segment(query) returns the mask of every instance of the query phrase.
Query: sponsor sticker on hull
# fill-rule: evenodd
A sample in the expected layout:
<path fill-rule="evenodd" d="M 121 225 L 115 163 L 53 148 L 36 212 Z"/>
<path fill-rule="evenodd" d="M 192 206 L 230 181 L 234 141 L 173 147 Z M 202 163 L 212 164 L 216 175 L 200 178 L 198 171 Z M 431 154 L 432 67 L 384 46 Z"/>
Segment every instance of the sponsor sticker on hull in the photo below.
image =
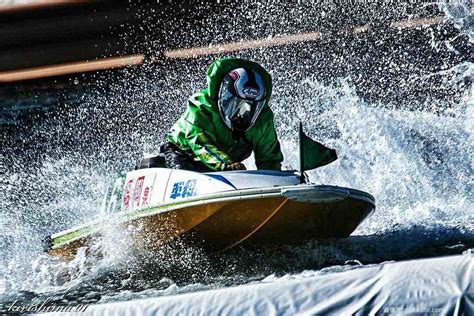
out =
<path fill-rule="evenodd" d="M 144 207 L 142 206 L 147 206 L 149 204 L 150 192 L 150 186 L 149 188 L 148 186 L 144 189 L 142 198 L 142 202 L 141 206 Z"/>
<path fill-rule="evenodd" d="M 129 209 L 130 205 L 131 191 L 132 190 L 133 178 L 126 183 L 126 184 L 123 197 L 123 205 L 125 209 Z"/>
<path fill-rule="evenodd" d="M 197 181 L 196 179 L 192 179 L 192 180 L 176 182 L 173 185 L 172 190 L 170 196 L 171 199 L 184 198 L 194 196 L 196 195 L 196 185 Z"/>
<path fill-rule="evenodd" d="M 134 189 L 133 198 L 133 208 L 139 207 L 140 205 L 140 199 L 142 191 L 145 178 L 145 176 L 140 176 L 136 181 Z"/>

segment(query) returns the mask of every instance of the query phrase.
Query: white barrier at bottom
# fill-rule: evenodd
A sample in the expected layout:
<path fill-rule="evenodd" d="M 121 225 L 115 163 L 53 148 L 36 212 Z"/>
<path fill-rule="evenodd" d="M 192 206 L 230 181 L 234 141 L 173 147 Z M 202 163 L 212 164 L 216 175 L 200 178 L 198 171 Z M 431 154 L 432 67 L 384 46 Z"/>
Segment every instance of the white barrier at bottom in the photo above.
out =
<path fill-rule="evenodd" d="M 375 314 L 393 314 L 474 315 L 474 288 L 473 251 L 466 251 L 463 255 L 397 262 L 385 263 L 332 274 L 307 276 L 297 275 L 292 278 L 283 278 L 273 281 L 177 295 L 102 304 L 89 306 L 82 315 L 174 315 L 178 314 L 189 315 L 203 314 L 208 315 L 261 315 L 276 314 L 283 315 L 306 314 L 358 314 L 362 315 Z"/>

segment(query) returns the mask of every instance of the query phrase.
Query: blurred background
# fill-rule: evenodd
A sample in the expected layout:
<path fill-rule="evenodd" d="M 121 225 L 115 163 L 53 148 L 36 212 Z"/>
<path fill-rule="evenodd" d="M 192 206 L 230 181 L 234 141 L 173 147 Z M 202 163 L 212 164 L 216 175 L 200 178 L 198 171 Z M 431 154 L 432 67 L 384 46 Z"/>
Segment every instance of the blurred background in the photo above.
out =
<path fill-rule="evenodd" d="M 467 35 L 463 37 L 453 23 L 449 21 L 437 4 L 394 4 L 378 6 L 368 4 L 346 5 L 324 4 L 320 5 L 254 4 L 239 5 L 231 2 L 200 4 L 183 4 L 171 1 L 146 2 L 71 0 L 50 0 L 46 1 L 0 1 L 0 72 L 2 115 L 1 125 L 13 125 L 36 114 L 57 110 L 78 87 L 93 84 L 101 78 L 114 76 L 117 68 L 127 67 L 131 71 L 159 72 L 162 68 L 169 68 L 168 77 L 178 76 L 179 70 L 172 67 L 184 67 L 197 73 L 196 63 L 205 64 L 222 55 L 253 53 L 272 61 L 272 67 L 285 67 L 286 76 L 304 76 L 310 72 L 319 80 L 328 81 L 350 76 L 358 93 L 365 98 L 390 103 L 409 99 L 428 104 L 427 99 L 445 98 L 456 99 L 456 91 L 441 86 L 442 74 L 432 75 L 429 80 L 418 80 L 423 76 L 444 70 L 473 58 Z M 34 105 L 34 93 L 43 95 L 47 101 Z M 469 15 L 470 8 L 463 8 L 468 11 L 455 13 Z"/>
<path fill-rule="evenodd" d="M 334 267 L 354 259 L 366 264 L 458 253 L 474 245 L 472 173 L 473 139 L 473 10 L 471 2 L 389 3 L 275 3 L 228 1 L 183 3 L 176 1 L 94 1 L 80 0 L 0 1 L 0 126 L 1 130 L 0 195 L 0 293 L 16 298 L 18 293 L 55 292 L 58 299 L 76 300 L 85 293 L 94 293 L 87 301 L 93 302 L 110 298 L 127 299 L 123 291 L 165 290 L 162 295 L 201 288 L 200 284 L 224 286 L 262 279 L 270 274 Z M 181 266 L 196 267 L 194 258 L 180 258 L 168 271 L 157 269 L 153 278 L 128 270 L 110 273 L 111 263 L 121 262 L 120 258 L 109 259 L 92 277 L 82 278 L 75 284 L 50 288 L 54 264 L 41 258 L 41 240 L 44 236 L 100 216 L 100 202 L 109 182 L 120 172 L 130 170 L 141 157 L 156 150 L 168 130 L 183 111 L 188 97 L 205 86 L 205 70 L 212 61 L 223 56 L 247 58 L 261 63 L 273 75 L 274 87 L 271 102 L 287 168 L 296 168 L 297 123 L 301 120 L 310 136 L 338 150 L 339 161 L 310 173 L 312 182 L 352 187 L 374 194 L 378 210 L 346 241 L 313 243 L 241 262 L 246 256 L 236 257 L 235 267 L 251 266 L 242 276 L 236 277 L 236 270 L 226 269 L 227 279 L 220 273 L 211 278 L 196 276 Z M 102 285 L 110 275 L 110 285 Z"/>

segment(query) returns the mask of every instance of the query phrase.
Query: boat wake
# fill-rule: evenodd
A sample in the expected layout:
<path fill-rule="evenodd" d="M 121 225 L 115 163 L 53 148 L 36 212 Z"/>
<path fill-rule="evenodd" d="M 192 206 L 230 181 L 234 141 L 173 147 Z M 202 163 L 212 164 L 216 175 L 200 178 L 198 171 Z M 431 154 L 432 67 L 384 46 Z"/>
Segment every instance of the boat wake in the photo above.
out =
<path fill-rule="evenodd" d="M 154 104 L 166 103 L 169 114 L 158 117 L 154 109 L 146 108 L 140 100 L 147 99 L 146 88 L 138 92 L 129 82 L 135 80 L 151 89 L 159 89 L 151 84 L 157 78 L 131 77 L 125 71 L 119 83 L 111 84 L 106 99 L 103 94 L 85 98 L 84 105 L 57 115 L 63 120 L 58 123 L 57 117 L 47 117 L 34 128 L 19 128 L 18 132 L 24 143 L 36 144 L 25 151 L 21 146 L 8 149 L 4 156 L 6 171 L 2 186 L 0 222 L 0 281 L 1 309 L 16 300 L 30 303 L 48 298 L 59 303 L 120 301 L 138 298 L 167 295 L 240 284 L 257 283 L 267 278 L 294 274 L 339 272 L 381 262 L 457 254 L 474 247 L 473 176 L 474 136 L 474 106 L 471 88 L 459 88 L 459 97 L 455 103 L 436 103 L 420 106 L 421 110 L 411 104 L 389 104 L 366 101 L 359 96 L 354 85 L 355 77 L 335 78 L 332 83 L 322 83 L 309 74 L 305 78 L 285 82 L 276 75 L 272 105 L 285 159 L 283 164 L 289 169 L 297 168 L 297 124 L 302 121 L 309 136 L 338 151 L 338 161 L 309 173 L 310 180 L 315 183 L 350 187 L 370 192 L 376 199 L 377 210 L 347 239 L 309 242 L 305 244 L 274 249 L 236 249 L 224 255 L 212 257 L 183 243 L 172 249 L 164 249 L 156 255 L 130 252 L 127 246 L 127 236 L 116 230 L 109 232 L 96 244 L 105 252 L 102 258 L 89 257 L 81 250 L 71 262 L 62 262 L 42 254 L 43 237 L 99 216 L 102 197 L 108 185 L 118 172 L 131 168 L 136 160 L 153 149 L 182 109 L 174 100 L 153 100 Z M 472 79 L 473 63 L 463 63 L 436 75 L 446 78 L 446 85 L 454 90 L 460 82 Z M 97 143 L 89 129 L 97 125 L 105 131 Z M 121 132 L 112 126 L 126 122 L 128 126 Z M 173 82 L 161 83 L 173 90 Z M 188 95 L 188 89 L 172 93 Z M 148 121 L 162 120 L 157 124 L 142 124 Z M 245 163 L 250 169 L 254 165 L 251 159 Z M 158 98 L 154 93 L 148 92 L 150 98 Z M 189 82 L 191 88 L 197 83 Z"/>
<path fill-rule="evenodd" d="M 318 106 L 319 115 L 305 121 L 308 134 L 337 149 L 340 157 L 337 162 L 309 173 L 310 180 L 315 183 L 355 187 L 373 193 L 377 202 L 377 210 L 348 239 L 311 242 L 300 246 L 283 247 L 269 251 L 262 249 L 239 249 L 218 259 L 208 257 L 197 249 L 169 249 L 151 260 L 144 260 L 147 256 L 127 252 L 127 239 L 115 231 L 106 234 L 101 243 L 107 254 L 104 258 L 89 259 L 82 251 L 71 263 L 58 262 L 41 254 L 41 238 L 48 233 L 54 232 L 93 217 L 100 207 L 100 198 L 113 174 L 107 174 L 99 169 L 85 169 L 70 164 L 66 158 L 46 162 L 33 174 L 9 174 L 11 183 L 14 177 L 24 183 L 21 194 L 15 195 L 16 201 L 11 201 L 11 216 L 1 218 L 7 225 L 2 237 L 5 242 L 2 252 L 5 263 L 2 272 L 2 292 L 10 300 L 48 297 L 59 302 L 89 302 L 117 300 L 178 293 L 259 281 L 270 275 L 281 275 L 309 270 L 338 271 L 353 268 L 358 265 L 460 253 L 474 246 L 474 223 L 470 185 L 472 142 L 465 141 L 473 137 L 468 128 L 472 105 L 466 103 L 447 117 L 430 113 L 395 109 L 389 110 L 366 104 L 357 98 L 349 86 L 338 88 L 316 84 L 307 79 L 303 84 L 308 84 L 307 95 L 326 93 L 335 90 L 339 93 L 323 98 Z M 280 129 L 286 166 L 296 165 L 297 157 L 293 154 L 296 143 L 293 134 L 281 129 L 284 116 L 277 103 L 276 108 L 277 125 Z M 40 200 L 44 193 L 55 199 Z M 30 196 L 38 195 L 32 200 L 26 198 L 27 191 Z"/>

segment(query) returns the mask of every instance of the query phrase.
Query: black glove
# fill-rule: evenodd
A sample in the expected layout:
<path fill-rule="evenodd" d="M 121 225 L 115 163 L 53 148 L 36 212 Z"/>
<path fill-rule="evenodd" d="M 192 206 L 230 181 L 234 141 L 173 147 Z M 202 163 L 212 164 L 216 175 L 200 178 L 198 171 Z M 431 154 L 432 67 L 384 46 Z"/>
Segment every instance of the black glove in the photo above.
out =
<path fill-rule="evenodd" d="M 246 169 L 245 165 L 239 162 L 235 162 L 225 166 L 227 167 L 224 169 L 227 171 L 243 170 L 247 170 Z"/>

